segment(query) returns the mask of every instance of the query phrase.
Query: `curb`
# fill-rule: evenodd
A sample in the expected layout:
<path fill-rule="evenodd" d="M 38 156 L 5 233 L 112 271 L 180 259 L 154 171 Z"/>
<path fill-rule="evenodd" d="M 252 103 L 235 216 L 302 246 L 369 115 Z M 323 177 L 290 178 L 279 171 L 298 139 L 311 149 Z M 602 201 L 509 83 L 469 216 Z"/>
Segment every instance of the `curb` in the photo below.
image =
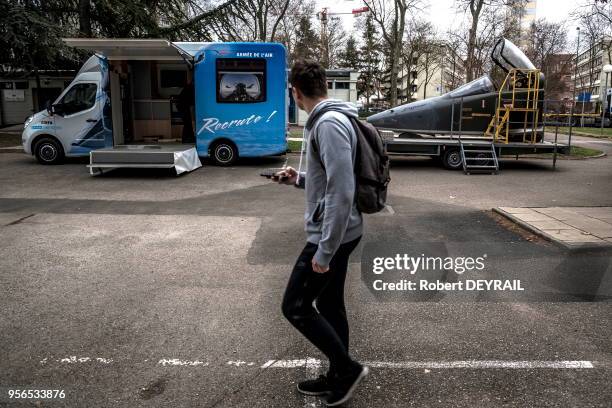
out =
<path fill-rule="evenodd" d="M 599 158 L 606 156 L 607 156 L 607 153 L 603 152 L 599 154 L 594 156 L 590 156 L 584 157 L 584 159 Z"/>
<path fill-rule="evenodd" d="M 549 235 L 526 222 L 517 218 L 511 214 L 504 211 L 499 208 L 495 207 L 491 211 L 504 217 L 528 231 L 560 247 L 564 249 L 572 250 L 576 249 L 605 248 L 612 247 L 612 243 L 597 243 L 593 242 L 585 243 L 573 243 L 557 239 Z"/>

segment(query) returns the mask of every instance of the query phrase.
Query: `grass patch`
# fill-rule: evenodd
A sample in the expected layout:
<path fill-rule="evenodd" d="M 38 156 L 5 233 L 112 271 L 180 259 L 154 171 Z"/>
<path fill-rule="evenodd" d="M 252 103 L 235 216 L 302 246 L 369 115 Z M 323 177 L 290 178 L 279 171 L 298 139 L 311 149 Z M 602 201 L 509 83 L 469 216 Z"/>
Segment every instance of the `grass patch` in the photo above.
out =
<path fill-rule="evenodd" d="M 295 138 L 302 138 L 303 134 L 302 130 L 300 129 L 291 129 L 289 133 L 290 133 L 290 137 Z"/>
<path fill-rule="evenodd" d="M 612 128 L 603 128 L 603 134 L 601 128 L 587 127 L 572 127 L 572 134 L 581 136 L 585 136 L 599 138 L 612 139 Z M 569 127 L 558 127 L 559 133 L 565 134 L 569 134 Z M 553 133 L 555 132 L 555 127 L 547 126 L 546 128 L 546 132 Z"/>
<path fill-rule="evenodd" d="M 570 154 L 564 154 L 558 153 L 558 159 L 582 159 L 590 157 L 602 155 L 600 154 L 604 153 L 600 150 L 582 147 L 576 146 L 572 146 Z M 553 157 L 553 153 L 541 153 L 543 154 L 531 155 L 524 155 L 519 157 L 528 159 L 531 158 L 536 158 L 549 159 Z M 503 157 L 515 157 L 511 155 L 508 156 L 501 156 Z"/>
<path fill-rule="evenodd" d="M 565 156 L 576 157 L 581 158 L 595 156 L 604 153 L 600 150 L 588 148 L 576 146 L 572 146 L 570 154 Z"/>
<path fill-rule="evenodd" d="M 288 140 L 288 150 L 292 152 L 300 152 L 301 150 L 301 141 L 294 141 L 290 140 L 289 142 Z"/>

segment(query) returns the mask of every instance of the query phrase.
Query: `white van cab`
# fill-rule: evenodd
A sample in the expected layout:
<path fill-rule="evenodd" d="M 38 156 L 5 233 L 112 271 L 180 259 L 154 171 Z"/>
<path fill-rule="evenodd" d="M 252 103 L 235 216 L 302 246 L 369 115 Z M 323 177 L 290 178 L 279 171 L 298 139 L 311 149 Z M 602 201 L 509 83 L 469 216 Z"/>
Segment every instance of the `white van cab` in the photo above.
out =
<path fill-rule="evenodd" d="M 22 142 L 24 150 L 27 154 L 33 154 L 41 164 L 55 164 L 61 162 L 64 157 L 85 156 L 92 150 L 107 146 L 112 146 L 112 126 L 110 110 L 110 99 L 106 92 L 106 87 L 108 79 L 108 65 L 105 58 L 99 55 L 94 55 L 87 60 L 71 83 L 57 99 L 44 110 L 33 115 L 26 120 L 22 136 Z"/>

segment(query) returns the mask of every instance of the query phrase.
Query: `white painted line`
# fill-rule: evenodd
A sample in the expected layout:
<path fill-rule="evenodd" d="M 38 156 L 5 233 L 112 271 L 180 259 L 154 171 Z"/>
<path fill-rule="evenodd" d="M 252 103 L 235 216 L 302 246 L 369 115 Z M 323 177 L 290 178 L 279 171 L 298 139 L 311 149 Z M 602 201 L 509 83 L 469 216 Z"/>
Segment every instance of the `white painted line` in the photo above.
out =
<path fill-rule="evenodd" d="M 231 360 L 226 363 L 226 364 L 238 367 L 245 366 L 252 366 L 256 364 L 253 362 L 248 362 L 240 360 L 234 361 Z"/>
<path fill-rule="evenodd" d="M 495 360 L 467 360 L 463 361 L 439 361 L 419 362 L 413 361 L 397 362 L 372 361 L 363 363 L 369 367 L 378 368 L 415 369 L 441 369 L 460 368 L 483 369 L 534 369 L 538 368 L 555 369 L 577 369 L 594 368 L 592 362 L 588 361 L 517 361 Z"/>
<path fill-rule="evenodd" d="M 80 363 L 88 363 L 95 362 L 105 364 L 109 364 L 113 362 L 113 359 L 109 358 L 105 358 L 97 357 L 94 358 L 90 357 L 84 357 L 70 356 L 63 358 L 57 359 L 54 361 L 61 363 L 67 363 L 71 364 Z M 45 358 L 39 362 L 42 364 L 46 364 L 49 360 L 48 358 Z"/>
<path fill-rule="evenodd" d="M 197 360 L 190 360 L 170 359 L 161 359 L 158 361 L 158 365 L 167 366 L 206 366 L 210 365 L 206 362 L 204 362 Z"/>
<path fill-rule="evenodd" d="M 591 369 L 596 367 L 593 362 L 586 360 L 554 360 L 550 361 L 542 360 L 458 360 L 456 361 L 365 361 L 364 364 L 372 368 L 399 369 L 451 369 L 455 368 L 476 369 Z M 308 357 L 302 359 L 280 360 L 268 360 L 262 364 L 253 361 L 231 360 L 224 362 L 213 362 L 212 364 L 218 366 L 222 365 L 239 368 L 258 368 L 262 369 L 275 368 L 283 368 L 287 369 L 304 368 L 308 370 L 310 374 L 318 373 L 322 366 L 321 360 Z M 70 356 L 62 358 L 46 357 L 39 361 L 42 365 L 55 363 L 64 364 L 116 364 L 117 360 L 110 358 L 80 356 Z M 196 359 L 192 360 L 186 360 L 174 358 L 161 358 L 163 359 L 150 359 L 159 365 L 166 367 L 178 366 L 183 367 L 208 367 L 211 363 Z M 126 363 L 133 360 L 127 359 Z M 143 361 L 149 362 L 150 358 Z"/>
<path fill-rule="evenodd" d="M 496 360 L 463 360 L 461 361 L 411 361 L 397 362 L 375 361 L 366 361 L 362 363 L 368 366 L 374 368 L 407 369 L 440 369 L 461 368 L 484 369 L 533 369 L 538 368 L 561 369 L 575 369 L 594 368 L 592 362 L 588 361 L 518 361 Z M 320 360 L 312 359 L 300 359 L 296 360 L 270 360 L 260 367 L 263 368 L 294 368 L 314 366 L 320 367 L 321 363 Z"/>
<path fill-rule="evenodd" d="M 270 360 L 263 364 L 260 368 L 294 368 L 305 367 L 311 369 L 318 369 L 321 365 L 321 361 L 317 359 L 311 358 L 305 358 L 307 359 L 285 360 Z"/>
<path fill-rule="evenodd" d="M 267 368 L 275 362 L 277 360 L 269 360 L 260 367 L 262 368 Z"/>

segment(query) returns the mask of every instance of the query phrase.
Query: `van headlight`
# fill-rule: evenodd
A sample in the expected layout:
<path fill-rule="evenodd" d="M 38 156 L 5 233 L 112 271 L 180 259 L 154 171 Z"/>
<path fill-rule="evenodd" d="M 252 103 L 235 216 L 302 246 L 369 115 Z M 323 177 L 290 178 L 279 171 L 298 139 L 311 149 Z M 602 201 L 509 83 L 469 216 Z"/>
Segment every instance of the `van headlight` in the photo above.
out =
<path fill-rule="evenodd" d="M 29 116 L 26 120 L 24 124 L 24 129 L 28 127 L 30 125 L 34 118 L 34 116 Z"/>

